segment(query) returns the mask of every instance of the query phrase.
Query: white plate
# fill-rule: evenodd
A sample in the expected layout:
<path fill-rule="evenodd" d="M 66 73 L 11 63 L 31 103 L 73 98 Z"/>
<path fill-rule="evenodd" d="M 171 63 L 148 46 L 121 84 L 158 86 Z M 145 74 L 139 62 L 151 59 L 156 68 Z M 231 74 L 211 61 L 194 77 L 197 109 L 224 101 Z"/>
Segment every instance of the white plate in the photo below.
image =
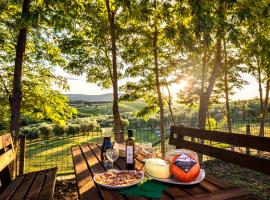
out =
<path fill-rule="evenodd" d="M 204 179 L 205 175 L 205 171 L 204 169 L 200 169 L 200 173 L 199 174 L 195 180 L 191 182 L 182 182 L 178 181 L 173 177 L 166 179 L 162 179 L 153 177 L 148 174 L 145 174 L 155 180 L 162 182 L 168 183 L 171 184 L 186 185 L 191 185 L 199 183 Z"/>
<path fill-rule="evenodd" d="M 135 173 L 139 173 L 142 174 L 141 180 L 140 178 L 137 182 L 127 185 L 119 186 L 113 186 L 105 184 L 102 184 L 96 181 L 96 177 L 100 175 L 100 174 L 95 175 L 93 179 L 96 184 L 109 189 L 121 189 L 126 188 L 139 184 L 144 178 L 144 173 L 140 171 L 140 172 L 135 171 L 137 172 Z M 129 170 L 120 170 L 117 172 L 122 172 L 127 171 Z"/>

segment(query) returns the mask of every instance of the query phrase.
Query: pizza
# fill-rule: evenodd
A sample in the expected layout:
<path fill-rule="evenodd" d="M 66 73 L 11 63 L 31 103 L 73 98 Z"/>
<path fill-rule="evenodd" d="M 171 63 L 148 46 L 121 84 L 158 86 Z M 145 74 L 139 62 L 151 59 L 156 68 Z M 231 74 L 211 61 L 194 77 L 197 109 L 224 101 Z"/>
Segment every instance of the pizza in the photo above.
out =
<path fill-rule="evenodd" d="M 95 175 L 94 179 L 95 179 L 96 182 L 102 185 L 117 186 L 125 186 L 134 184 L 140 181 L 144 177 L 143 172 L 131 171 L 119 171 L 115 172 L 107 172 Z"/>

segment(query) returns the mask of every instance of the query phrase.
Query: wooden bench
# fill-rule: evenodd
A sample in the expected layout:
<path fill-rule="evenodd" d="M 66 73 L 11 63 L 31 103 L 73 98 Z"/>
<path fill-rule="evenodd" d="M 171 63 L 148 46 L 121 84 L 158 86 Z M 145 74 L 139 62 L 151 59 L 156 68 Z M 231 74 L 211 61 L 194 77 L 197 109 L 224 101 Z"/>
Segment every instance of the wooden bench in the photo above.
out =
<path fill-rule="evenodd" d="M 31 200 L 49 200 L 53 199 L 54 189 L 56 180 L 56 176 L 57 168 L 53 168 L 36 172 L 25 174 L 18 176 L 13 180 L 10 171 L 10 165 L 14 160 L 16 155 L 14 149 L 12 139 L 10 134 L 0 136 L 0 200 L 20 200 L 24 199 Z"/>
<path fill-rule="evenodd" d="M 250 169 L 264 173 L 270 175 L 270 160 L 268 159 L 238 152 L 232 151 L 225 149 L 207 145 L 191 141 L 193 140 L 187 140 L 186 137 L 195 138 L 228 144 L 232 145 L 236 147 L 243 147 L 250 148 L 257 151 L 261 151 L 270 152 L 270 138 L 249 135 L 245 135 L 233 133 L 229 133 L 217 131 L 213 131 L 182 127 L 183 126 L 172 126 L 170 132 L 169 144 L 174 145 L 178 148 L 184 148 L 192 150 L 204 155 L 212 157 L 244 167 Z"/>

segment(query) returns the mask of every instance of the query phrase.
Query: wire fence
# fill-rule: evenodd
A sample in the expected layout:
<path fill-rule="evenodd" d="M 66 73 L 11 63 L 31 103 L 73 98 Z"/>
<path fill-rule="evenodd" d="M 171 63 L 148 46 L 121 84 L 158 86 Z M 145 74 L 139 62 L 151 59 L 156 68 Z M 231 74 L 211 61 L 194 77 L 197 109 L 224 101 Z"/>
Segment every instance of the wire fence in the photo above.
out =
<path fill-rule="evenodd" d="M 71 153 L 71 147 L 77 145 L 85 143 L 102 143 L 102 139 L 103 140 L 101 131 L 91 131 L 93 132 L 82 133 L 70 135 L 65 135 L 59 136 L 53 135 L 47 139 L 41 138 L 31 140 L 27 139 L 26 144 L 25 173 L 40 170 L 57 166 L 58 168 L 58 176 L 65 176 L 74 173 L 73 164 Z M 152 142 L 153 146 L 156 151 L 160 150 L 160 135 L 159 124 L 157 123 L 148 124 L 147 122 L 143 123 L 132 123 L 132 121 L 127 129 L 133 129 L 136 142 Z M 259 135 L 259 123 L 251 122 L 239 122 L 233 123 L 232 130 L 233 133 L 247 134 L 247 126 L 250 126 L 250 135 Z M 167 151 L 174 148 L 173 146 L 169 145 L 169 139 L 170 124 L 166 122 L 165 127 L 165 150 Z M 216 124 L 211 130 L 228 131 L 226 125 L 222 124 Z M 215 143 L 210 141 L 206 141 L 209 145 L 213 146 L 217 146 L 223 148 L 228 148 L 231 147 L 225 144 Z M 270 138 L 270 124 L 266 122 L 265 127 L 265 136 Z M 127 130 L 125 130 L 125 137 L 127 137 Z M 209 157 L 204 159 L 210 159 Z"/>

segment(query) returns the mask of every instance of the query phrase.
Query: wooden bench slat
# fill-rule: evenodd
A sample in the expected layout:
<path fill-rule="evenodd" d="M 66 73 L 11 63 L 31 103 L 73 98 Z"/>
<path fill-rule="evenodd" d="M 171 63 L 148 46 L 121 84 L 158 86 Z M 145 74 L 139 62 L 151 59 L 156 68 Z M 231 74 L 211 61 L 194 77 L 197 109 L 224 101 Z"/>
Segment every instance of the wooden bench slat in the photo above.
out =
<path fill-rule="evenodd" d="M 231 199 L 238 200 L 236 199 L 242 200 L 249 199 L 249 193 L 246 192 L 238 188 L 233 188 L 235 189 L 232 189 L 210 193 L 193 196 L 191 197 L 179 198 L 179 200 L 226 200 Z"/>
<path fill-rule="evenodd" d="M 206 173 L 205 178 L 204 180 L 219 187 L 223 189 L 228 189 L 236 187 L 224 181 L 218 179 L 211 175 L 212 174 Z"/>
<path fill-rule="evenodd" d="M 34 181 L 33 180 L 32 186 L 26 197 L 27 200 L 36 200 L 38 197 L 42 188 L 44 182 L 47 174 L 47 171 L 39 171 L 41 172 L 37 172 L 37 174 Z"/>
<path fill-rule="evenodd" d="M 0 171 L 1 171 L 13 161 L 15 157 L 13 156 L 15 155 L 13 149 L 9 149 L 11 150 L 6 151 L 4 154 L 0 155 L 0 162 L 1 160 L 0 165 Z"/>
<path fill-rule="evenodd" d="M 5 148 L 10 145 L 12 145 L 12 141 L 11 134 L 4 134 L 6 135 L 1 135 L 0 138 L 0 150 L 3 148 Z"/>
<path fill-rule="evenodd" d="M 100 154 L 101 152 L 99 148 L 95 145 L 90 145 L 88 146 L 82 146 L 82 150 L 87 162 L 91 172 L 93 176 L 99 173 L 105 172 L 105 170 L 101 164 L 100 161 Z M 115 191 L 113 191 L 107 190 L 101 187 L 97 186 L 103 199 L 113 199 L 118 200 L 124 199 L 122 195 L 121 195 Z"/>
<path fill-rule="evenodd" d="M 171 129 L 171 133 L 178 135 L 184 136 L 188 136 L 218 142 L 229 144 L 236 146 L 245 147 L 251 148 L 263 151 L 270 151 L 270 138 L 250 135 L 238 134 L 234 133 L 230 133 L 219 131 L 206 130 L 191 128 L 176 126 L 172 126 Z M 170 142 L 174 143 L 175 140 L 173 135 L 171 135 L 170 138 Z"/>
<path fill-rule="evenodd" d="M 193 196 L 198 195 L 204 194 L 208 192 L 198 187 L 188 186 L 186 186 L 183 190 L 189 194 Z M 181 187 L 183 186 L 178 186 Z"/>
<path fill-rule="evenodd" d="M 81 200 L 88 199 L 100 199 L 98 192 L 94 183 L 92 177 L 85 160 L 82 153 L 81 148 L 80 150 L 79 146 L 75 146 L 77 147 L 72 148 L 72 152 L 74 165 L 75 171 L 76 179 L 78 190 L 78 194 Z"/>
<path fill-rule="evenodd" d="M 183 148 L 186 148 L 200 153 L 220 159 L 224 161 L 240 165 L 241 166 L 251 169 L 262 172 L 266 174 L 270 174 L 270 160 L 265 159 L 253 156 L 227 150 L 215 147 L 213 147 L 193 142 L 186 141 L 182 140 L 177 143 L 179 145 Z"/>
<path fill-rule="evenodd" d="M 172 199 L 180 198 L 185 197 L 191 196 L 190 195 L 190 194 L 179 188 L 174 186 L 173 186 L 169 187 L 169 188 L 165 190 L 165 193 L 172 197 Z"/>
<path fill-rule="evenodd" d="M 20 200 L 24 199 L 31 186 L 32 183 L 36 176 L 36 173 L 32 173 L 25 175 L 25 177 L 15 192 L 11 199 L 14 200 Z"/>
<path fill-rule="evenodd" d="M 39 195 L 39 196 L 38 200 L 49 200 L 53 199 L 54 193 L 54 191 L 56 179 L 57 168 L 50 168 L 52 169 L 48 169 L 46 178 L 41 191 Z"/>
<path fill-rule="evenodd" d="M 0 196 L 0 200 L 9 200 L 12 196 L 13 194 L 19 186 L 23 180 L 24 178 L 24 176 L 20 176 L 18 177 L 13 181 L 8 186 Z"/>
<path fill-rule="evenodd" d="M 223 189 L 218 187 L 217 186 L 210 183 L 204 180 L 198 184 L 199 187 L 208 192 L 212 193 L 213 192 L 220 191 Z"/>

